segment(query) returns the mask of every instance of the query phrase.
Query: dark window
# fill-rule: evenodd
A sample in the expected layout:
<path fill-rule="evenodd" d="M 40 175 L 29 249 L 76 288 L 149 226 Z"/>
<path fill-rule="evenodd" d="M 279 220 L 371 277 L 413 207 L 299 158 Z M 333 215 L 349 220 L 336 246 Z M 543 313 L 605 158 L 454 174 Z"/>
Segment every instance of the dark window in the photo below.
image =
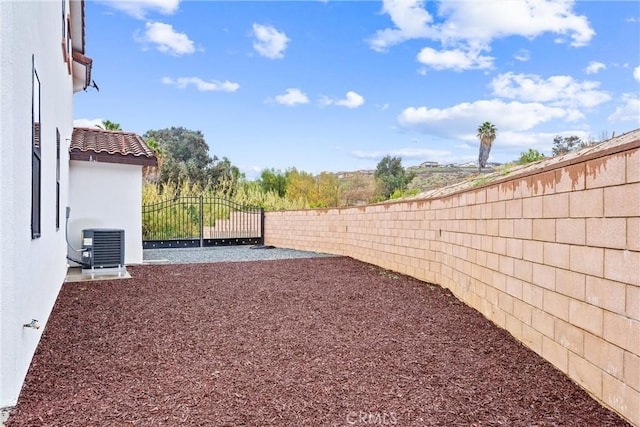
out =
<path fill-rule="evenodd" d="M 41 235 L 41 143 L 41 112 L 40 101 L 41 95 L 40 82 L 35 63 L 35 57 L 32 55 L 32 152 L 32 184 L 31 225 L 32 239 L 39 238 Z"/>
<path fill-rule="evenodd" d="M 71 50 L 72 52 L 71 45 L 72 41 L 71 40 L 71 23 L 69 15 L 66 20 L 67 27 L 66 40 L 66 49 L 69 60 L 69 64 L 71 60 Z"/>
<path fill-rule="evenodd" d="M 56 230 L 59 230 L 60 226 L 60 162 L 61 146 L 60 133 L 58 128 L 56 128 Z"/>
<path fill-rule="evenodd" d="M 72 58 L 71 35 L 71 28 L 70 17 L 67 11 L 67 0 L 62 0 L 62 41 L 61 43 L 63 59 L 67 64 L 68 73 L 71 74 L 72 72 Z"/>

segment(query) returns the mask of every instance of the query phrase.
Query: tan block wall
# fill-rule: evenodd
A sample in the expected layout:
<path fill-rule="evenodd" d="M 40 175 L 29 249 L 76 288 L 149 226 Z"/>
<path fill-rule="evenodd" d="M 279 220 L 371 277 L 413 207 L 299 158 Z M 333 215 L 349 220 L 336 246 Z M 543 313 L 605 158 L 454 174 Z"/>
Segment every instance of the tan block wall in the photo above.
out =
<path fill-rule="evenodd" d="M 546 167 L 542 171 L 439 198 L 346 208 L 268 212 L 265 221 L 265 243 L 276 246 L 344 255 L 449 288 L 455 295 L 553 364 L 600 401 L 640 427 L 640 152 L 638 140 L 613 150 Z"/>

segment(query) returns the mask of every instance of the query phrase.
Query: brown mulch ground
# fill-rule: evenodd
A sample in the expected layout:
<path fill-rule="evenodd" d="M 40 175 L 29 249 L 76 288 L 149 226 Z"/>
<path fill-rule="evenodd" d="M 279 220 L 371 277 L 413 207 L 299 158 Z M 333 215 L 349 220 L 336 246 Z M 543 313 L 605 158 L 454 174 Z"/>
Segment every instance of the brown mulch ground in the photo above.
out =
<path fill-rule="evenodd" d="M 129 268 L 134 279 L 64 285 L 33 361 L 18 403 L 9 420 L 8 426 L 308 426 L 388 425 L 409 426 L 619 426 L 628 424 L 598 404 L 560 372 L 443 289 L 348 258 L 339 257 L 235 263 L 139 266 Z"/>

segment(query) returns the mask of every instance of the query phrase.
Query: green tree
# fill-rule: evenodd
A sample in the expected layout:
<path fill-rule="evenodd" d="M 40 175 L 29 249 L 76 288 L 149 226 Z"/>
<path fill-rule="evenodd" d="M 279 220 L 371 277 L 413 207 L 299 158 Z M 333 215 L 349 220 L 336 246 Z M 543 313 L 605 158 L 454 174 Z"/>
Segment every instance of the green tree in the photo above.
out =
<path fill-rule="evenodd" d="M 328 172 L 322 172 L 316 177 L 317 191 L 316 207 L 338 207 L 340 200 L 340 185 L 337 176 Z"/>
<path fill-rule="evenodd" d="M 581 140 L 578 136 L 572 135 L 573 136 L 563 137 L 559 135 L 553 139 L 552 155 L 556 156 L 568 153 L 585 147 L 589 145 L 589 144 Z"/>
<path fill-rule="evenodd" d="M 379 162 L 374 173 L 374 177 L 378 186 L 379 195 L 388 200 L 396 190 L 406 191 L 408 183 L 414 178 L 415 174 L 411 173 L 407 173 L 402 164 L 402 159 L 399 157 L 392 157 L 388 154 Z"/>
<path fill-rule="evenodd" d="M 262 171 L 260 179 L 258 181 L 262 190 L 266 193 L 270 191 L 275 192 L 278 196 L 283 197 L 285 196 L 287 187 L 287 180 L 285 174 L 278 170 L 272 169 L 265 169 Z"/>
<path fill-rule="evenodd" d="M 238 182 L 245 180 L 246 178 L 245 174 L 241 172 L 238 167 L 234 166 L 228 158 L 224 157 L 220 161 L 215 155 L 209 170 L 209 183 L 217 190 L 221 193 L 229 197 L 233 196 L 236 190 Z"/>
<path fill-rule="evenodd" d="M 115 131 L 122 131 L 122 129 L 119 123 L 113 122 L 109 120 L 103 120 L 101 125 L 96 125 L 100 128 L 104 130 Z"/>
<path fill-rule="evenodd" d="M 478 160 L 479 166 L 479 173 L 485 167 L 491 150 L 492 144 L 496 138 L 497 128 L 492 123 L 487 121 L 483 123 L 478 127 L 477 132 L 477 137 L 479 138 L 480 142 L 479 156 Z"/>
<path fill-rule="evenodd" d="M 287 169 L 286 176 L 286 196 L 292 200 L 302 200 L 307 202 L 312 205 L 316 203 L 317 199 L 317 192 L 315 179 L 312 174 L 303 171 L 299 171 L 295 168 Z"/>
<path fill-rule="evenodd" d="M 541 160 L 545 158 L 544 154 L 541 153 L 537 150 L 531 149 L 531 148 L 526 152 L 521 153 L 520 157 L 517 162 L 517 163 L 522 165 L 534 162 Z"/>
<path fill-rule="evenodd" d="M 214 160 L 209 156 L 209 148 L 201 131 L 193 131 L 178 126 L 164 129 L 147 131 L 144 136 L 147 139 L 151 138 L 157 141 L 159 148 L 165 152 L 166 156 L 160 174 L 160 182 L 180 182 L 188 180 L 193 183 L 197 183 L 203 188 L 211 183 L 210 168 Z"/>

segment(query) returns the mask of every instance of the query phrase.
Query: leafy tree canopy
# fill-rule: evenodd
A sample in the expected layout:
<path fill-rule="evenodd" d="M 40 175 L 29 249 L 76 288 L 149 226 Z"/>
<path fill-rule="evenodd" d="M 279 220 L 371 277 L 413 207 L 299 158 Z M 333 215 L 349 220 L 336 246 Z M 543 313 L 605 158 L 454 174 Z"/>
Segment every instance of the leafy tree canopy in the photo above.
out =
<path fill-rule="evenodd" d="M 374 173 L 374 177 L 378 185 L 379 193 L 385 199 L 389 199 L 396 190 L 406 190 L 408 184 L 414 178 L 415 174 L 411 173 L 407 173 L 405 169 L 402 165 L 402 159 L 399 157 L 392 157 L 388 154 L 379 162 Z"/>
<path fill-rule="evenodd" d="M 286 176 L 286 196 L 292 200 L 298 200 L 313 201 L 317 200 L 315 179 L 312 174 L 304 171 L 299 171 L 295 168 L 287 169 Z"/>
<path fill-rule="evenodd" d="M 164 157 L 159 179 L 159 183 L 173 182 L 177 183 L 187 181 L 198 184 L 202 188 L 209 186 L 224 186 L 229 192 L 232 187 L 228 184 L 244 178 L 239 169 L 231 164 L 230 160 L 225 157 L 220 161 L 216 156 L 212 158 L 209 154 L 209 147 L 205 140 L 202 132 L 190 130 L 182 127 L 172 127 L 158 130 L 149 130 L 144 135 L 146 141 L 150 139 L 156 141 L 158 149 L 163 153 Z"/>
<path fill-rule="evenodd" d="M 558 135 L 554 138 L 552 152 L 553 156 L 557 156 L 563 154 L 583 148 L 589 145 L 589 144 L 581 140 L 578 136 L 572 135 L 573 136 L 563 137 Z"/>
<path fill-rule="evenodd" d="M 316 177 L 317 189 L 317 199 L 315 202 L 315 207 L 336 207 L 340 204 L 341 190 L 339 180 L 337 176 L 328 172 L 322 172 Z"/>
<path fill-rule="evenodd" d="M 260 179 L 258 181 L 262 190 L 266 193 L 272 191 L 280 197 L 284 197 L 286 193 L 286 176 L 282 171 L 272 168 L 270 169 L 265 169 L 262 171 Z"/>
<path fill-rule="evenodd" d="M 245 180 L 245 174 L 241 172 L 238 167 L 234 166 L 228 158 L 224 157 L 220 161 L 215 155 L 212 164 L 209 169 L 210 183 L 216 186 L 224 195 L 231 196 L 236 190 L 236 184 L 241 181 Z"/>

